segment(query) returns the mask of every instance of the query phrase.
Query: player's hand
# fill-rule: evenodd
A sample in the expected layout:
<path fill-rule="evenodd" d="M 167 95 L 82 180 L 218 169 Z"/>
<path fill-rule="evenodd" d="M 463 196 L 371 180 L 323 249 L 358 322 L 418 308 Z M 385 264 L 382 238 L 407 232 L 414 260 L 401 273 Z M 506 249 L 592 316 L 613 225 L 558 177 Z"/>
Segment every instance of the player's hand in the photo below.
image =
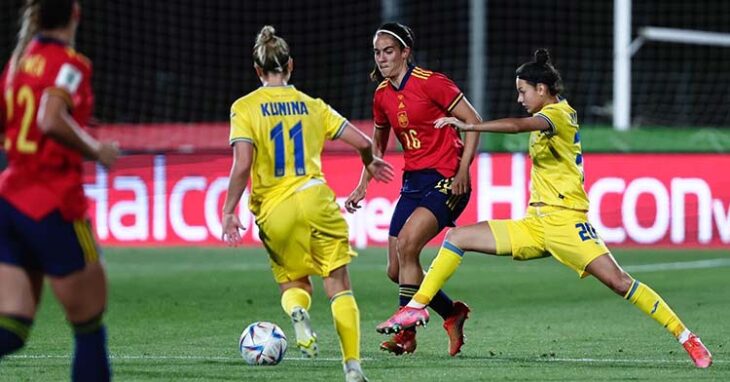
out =
<path fill-rule="evenodd" d="M 108 169 L 115 163 L 119 156 L 120 153 L 117 142 L 109 143 L 111 142 L 101 142 L 97 150 L 97 161 L 103 166 Z"/>
<path fill-rule="evenodd" d="M 235 213 L 224 213 L 222 219 L 222 235 L 221 239 L 229 246 L 236 246 L 241 240 L 241 231 L 245 231 L 245 229 L 241 223 L 238 217 Z"/>
<path fill-rule="evenodd" d="M 348 197 L 345 202 L 345 208 L 349 213 L 353 213 L 357 211 L 357 209 L 361 208 L 360 201 L 362 201 L 366 195 L 367 185 L 360 184 L 355 190 L 354 189 Z"/>
<path fill-rule="evenodd" d="M 380 182 L 389 182 L 393 179 L 394 175 L 394 171 L 392 165 L 381 158 L 374 156 L 372 162 L 366 167 L 369 174 L 376 180 Z"/>
<path fill-rule="evenodd" d="M 451 191 L 453 195 L 461 195 L 465 194 L 469 192 L 471 188 L 469 170 L 463 170 L 459 169 L 453 179 Z"/>
<path fill-rule="evenodd" d="M 470 125 L 469 125 L 454 117 L 443 117 L 434 121 L 434 128 L 443 128 L 444 126 L 451 125 L 458 129 L 458 130 L 465 131 L 471 130 Z"/>

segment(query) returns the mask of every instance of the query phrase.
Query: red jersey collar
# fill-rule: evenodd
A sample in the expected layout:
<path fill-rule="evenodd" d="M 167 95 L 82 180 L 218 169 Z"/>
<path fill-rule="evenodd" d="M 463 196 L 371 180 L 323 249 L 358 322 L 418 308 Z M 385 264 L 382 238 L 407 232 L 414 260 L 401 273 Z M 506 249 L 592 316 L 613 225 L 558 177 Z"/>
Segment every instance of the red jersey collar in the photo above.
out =
<path fill-rule="evenodd" d="M 391 81 L 388 81 L 389 85 L 396 91 L 400 91 L 404 89 L 407 82 L 410 77 L 412 71 L 415 67 L 415 65 L 409 64 L 408 65 L 408 69 L 401 82 L 399 87 L 397 88 L 395 87 Z"/>

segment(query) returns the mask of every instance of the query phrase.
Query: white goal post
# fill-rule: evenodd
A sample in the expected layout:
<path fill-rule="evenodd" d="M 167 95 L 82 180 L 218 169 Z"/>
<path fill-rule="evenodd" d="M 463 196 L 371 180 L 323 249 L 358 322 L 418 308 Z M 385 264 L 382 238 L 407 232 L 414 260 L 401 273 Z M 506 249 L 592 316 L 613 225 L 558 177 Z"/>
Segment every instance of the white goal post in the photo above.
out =
<path fill-rule="evenodd" d="M 617 130 L 629 130 L 631 123 L 631 58 L 641 47 L 646 42 L 653 41 L 725 47 L 730 47 L 730 33 L 721 33 L 680 29 L 649 26 L 640 28 L 637 37 L 631 42 L 631 0 L 614 0 L 614 67 L 613 90 L 613 127 Z"/>

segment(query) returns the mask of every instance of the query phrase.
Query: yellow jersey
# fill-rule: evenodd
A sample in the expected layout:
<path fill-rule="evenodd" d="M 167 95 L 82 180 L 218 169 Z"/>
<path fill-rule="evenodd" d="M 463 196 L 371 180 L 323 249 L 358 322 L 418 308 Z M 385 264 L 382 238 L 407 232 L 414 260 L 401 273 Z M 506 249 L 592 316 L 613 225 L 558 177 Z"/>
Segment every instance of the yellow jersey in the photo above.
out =
<path fill-rule="evenodd" d="M 576 111 L 562 98 L 558 103 L 546 105 L 533 116 L 543 118 L 550 124 L 550 129 L 542 131 L 534 131 L 530 134 L 529 153 L 532 160 L 531 181 L 531 192 L 530 203 L 543 203 L 549 205 L 588 211 L 589 201 L 583 186 L 584 177 L 583 172 L 583 159 Z"/>
<path fill-rule="evenodd" d="M 265 220 L 271 208 L 290 196 L 306 183 L 314 178 L 324 181 L 321 165 L 321 154 L 326 139 L 337 139 L 346 128 L 347 120 L 322 100 L 312 98 L 291 85 L 285 86 L 263 86 L 235 101 L 231 107 L 230 145 L 242 141 L 251 143 L 255 149 L 251 171 L 251 196 L 249 200 L 249 208 L 256 217 L 258 222 Z"/>

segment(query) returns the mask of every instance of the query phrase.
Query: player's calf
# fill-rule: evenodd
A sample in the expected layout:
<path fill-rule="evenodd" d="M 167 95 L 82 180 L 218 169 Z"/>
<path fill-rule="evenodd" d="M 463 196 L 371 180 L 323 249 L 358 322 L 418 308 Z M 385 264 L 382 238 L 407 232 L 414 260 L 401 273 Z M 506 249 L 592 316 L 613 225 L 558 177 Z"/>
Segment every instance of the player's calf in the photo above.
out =
<path fill-rule="evenodd" d="M 83 381 L 97 381 L 102 382 L 111 380 L 111 369 L 108 356 L 106 329 L 102 320 L 103 316 L 103 312 L 85 322 L 73 323 L 74 337 L 75 343 L 74 356 L 72 364 L 72 380 L 80 382 Z"/>
<path fill-rule="evenodd" d="M 13 315 L 0 315 L 0 357 L 3 357 L 20 349 L 24 346 L 30 331 L 33 321 L 32 319 Z"/>

